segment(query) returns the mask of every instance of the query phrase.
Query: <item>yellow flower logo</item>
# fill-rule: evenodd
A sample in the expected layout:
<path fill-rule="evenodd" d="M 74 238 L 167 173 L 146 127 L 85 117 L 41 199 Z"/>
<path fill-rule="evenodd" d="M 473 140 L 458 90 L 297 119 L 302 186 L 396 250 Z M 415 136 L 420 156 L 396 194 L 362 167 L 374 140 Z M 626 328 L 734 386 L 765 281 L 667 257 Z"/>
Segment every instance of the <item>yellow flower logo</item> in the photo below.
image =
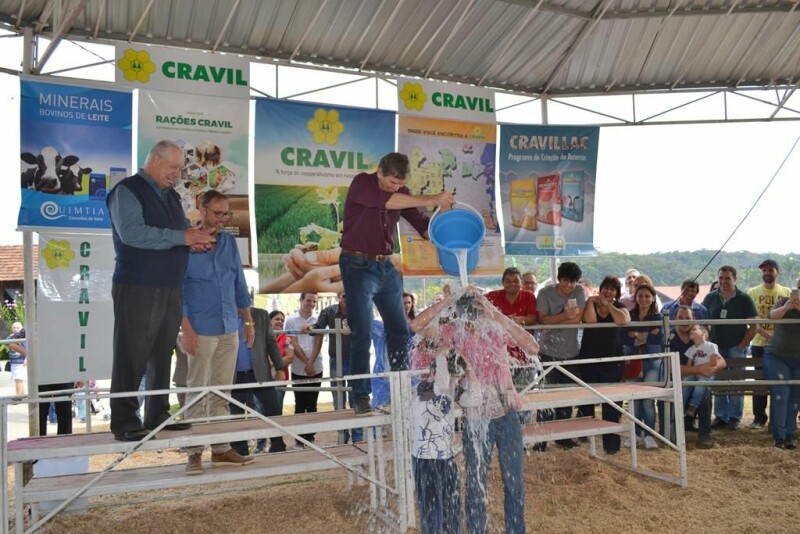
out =
<path fill-rule="evenodd" d="M 137 51 L 133 49 L 127 49 L 123 57 L 117 63 L 118 68 L 124 72 L 125 79 L 131 82 L 136 81 L 143 83 L 149 82 L 150 76 L 156 70 L 156 66 L 150 59 L 148 51 Z"/>
<path fill-rule="evenodd" d="M 406 109 L 413 110 L 422 111 L 424 104 L 428 98 L 424 92 L 420 83 L 409 82 L 405 82 L 402 90 L 400 93 L 400 97 L 404 102 Z"/>
<path fill-rule="evenodd" d="M 71 250 L 69 241 L 65 240 L 49 240 L 46 248 L 41 252 L 48 268 L 52 270 L 60 268 L 68 268 L 75 256 L 75 252 Z"/>
<path fill-rule="evenodd" d="M 340 122 L 338 110 L 327 110 L 320 108 L 315 111 L 314 118 L 308 121 L 307 126 L 308 130 L 312 133 L 314 142 L 318 144 L 326 144 L 333 145 L 337 144 L 338 136 L 344 132 L 344 125 Z"/>
<path fill-rule="evenodd" d="M 473 129 L 472 135 L 471 133 L 470 138 L 475 139 L 483 140 L 485 137 L 481 127 L 477 126 Z"/>

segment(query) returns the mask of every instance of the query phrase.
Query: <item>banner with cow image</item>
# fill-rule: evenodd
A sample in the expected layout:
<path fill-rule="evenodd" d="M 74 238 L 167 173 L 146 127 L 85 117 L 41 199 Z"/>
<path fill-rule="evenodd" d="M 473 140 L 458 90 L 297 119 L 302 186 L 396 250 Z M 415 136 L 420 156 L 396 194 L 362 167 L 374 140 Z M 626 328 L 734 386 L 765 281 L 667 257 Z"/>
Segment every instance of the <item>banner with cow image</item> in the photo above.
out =
<path fill-rule="evenodd" d="M 47 384 L 110 378 L 112 366 L 112 336 L 114 319 L 111 289 L 115 255 L 112 241 L 107 235 L 42 233 L 39 237 L 39 245 L 36 319 L 37 331 L 37 351 L 34 358 L 39 384 Z"/>
<path fill-rule="evenodd" d="M 593 242 L 596 172 L 599 141 L 599 128 L 590 126 L 503 125 L 500 129 L 500 193 L 507 254 L 550 256 L 591 256 L 596 254 Z"/>
<path fill-rule="evenodd" d="M 21 149 L 21 206 L 18 218 L 18 227 L 28 229 L 47 229 L 60 228 L 82 231 L 111 230 L 105 199 L 111 181 L 129 173 L 132 157 L 132 98 L 131 93 L 76 85 L 35 81 L 23 78 L 21 85 L 20 145 Z"/>
<path fill-rule="evenodd" d="M 264 293 L 337 292 L 342 290 L 338 263 L 345 197 L 353 177 L 362 172 L 374 172 L 381 157 L 395 149 L 395 113 L 387 111 L 272 100 L 258 99 L 255 104 L 255 139 L 254 143 L 255 191 L 254 208 L 258 240 L 260 291 Z"/>
<path fill-rule="evenodd" d="M 224 193 L 229 199 L 232 216 L 225 224 L 225 229 L 236 238 L 243 265 L 251 265 L 251 234 L 248 192 L 249 183 L 248 168 L 249 142 L 249 101 L 240 99 L 212 97 L 168 92 L 139 90 L 138 146 L 137 165 L 142 168 L 151 148 L 159 141 L 165 139 L 174 141 L 183 148 L 185 157 L 182 177 L 175 189 L 180 196 L 187 217 L 193 225 L 200 224 L 200 203 L 202 194 L 211 189 Z"/>

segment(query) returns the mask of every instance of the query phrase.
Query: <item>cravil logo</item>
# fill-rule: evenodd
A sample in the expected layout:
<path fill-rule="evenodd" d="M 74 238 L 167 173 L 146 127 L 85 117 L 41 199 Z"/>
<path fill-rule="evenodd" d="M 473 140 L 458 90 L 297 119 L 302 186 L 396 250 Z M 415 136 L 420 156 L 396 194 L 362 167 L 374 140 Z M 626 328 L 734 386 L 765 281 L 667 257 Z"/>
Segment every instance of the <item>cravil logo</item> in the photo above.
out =
<path fill-rule="evenodd" d="M 338 111 L 332 109 L 328 110 L 320 108 L 315 111 L 314 116 L 307 124 L 307 129 L 312 133 L 314 142 L 318 144 L 324 144 L 333 145 L 337 144 L 338 136 L 344 132 L 344 126 L 340 119 Z"/>
<path fill-rule="evenodd" d="M 146 51 L 139 51 L 132 49 L 127 49 L 122 58 L 117 61 L 117 67 L 123 71 L 125 79 L 132 82 L 137 81 L 144 83 L 149 83 L 151 74 L 156 71 L 156 64 L 150 60 L 150 54 Z"/>
<path fill-rule="evenodd" d="M 71 250 L 69 241 L 65 240 L 49 240 L 46 248 L 42 252 L 42 256 L 48 268 L 52 270 L 60 268 L 68 269 L 71 262 L 75 257 L 75 252 Z"/>
<path fill-rule="evenodd" d="M 400 93 L 400 97 L 403 101 L 406 108 L 410 110 L 422 111 L 424 105 L 428 98 L 423 89 L 421 84 L 412 82 L 405 82 L 402 90 Z"/>
<path fill-rule="evenodd" d="M 41 204 L 40 208 L 40 212 L 43 217 L 48 220 L 57 220 L 61 218 L 66 217 L 66 214 L 61 212 L 59 205 L 57 203 L 50 201 L 46 201 Z"/>

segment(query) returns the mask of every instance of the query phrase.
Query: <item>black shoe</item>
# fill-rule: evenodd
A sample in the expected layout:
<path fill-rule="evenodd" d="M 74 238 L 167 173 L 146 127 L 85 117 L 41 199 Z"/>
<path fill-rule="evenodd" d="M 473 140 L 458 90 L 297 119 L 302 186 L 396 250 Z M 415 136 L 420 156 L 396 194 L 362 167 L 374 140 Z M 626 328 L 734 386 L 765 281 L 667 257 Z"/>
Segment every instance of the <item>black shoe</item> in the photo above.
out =
<path fill-rule="evenodd" d="M 605 454 L 608 455 L 614 455 L 618 453 L 619 451 L 619 449 L 604 449 Z"/>
<path fill-rule="evenodd" d="M 685 416 L 684 419 L 685 432 L 697 432 L 698 430 L 697 426 L 695 424 L 695 418 L 693 417 Z"/>
<path fill-rule="evenodd" d="M 784 448 L 788 450 L 794 450 L 797 448 L 797 444 L 795 440 L 790 438 L 785 441 L 785 443 Z"/>
<path fill-rule="evenodd" d="M 131 442 L 134 441 L 139 441 L 149 434 L 148 430 L 142 429 L 133 430 L 124 432 L 119 434 L 114 434 L 115 439 L 119 441 Z"/>
<path fill-rule="evenodd" d="M 357 399 L 353 407 L 354 414 L 357 416 L 367 416 L 373 414 L 373 410 L 370 402 L 369 397 L 362 397 Z"/>
<path fill-rule="evenodd" d="M 545 452 L 547 448 L 547 442 L 539 442 L 531 444 L 530 444 L 526 446 L 526 449 L 530 452 Z"/>
<path fill-rule="evenodd" d="M 711 428 L 723 428 L 728 426 L 727 422 L 719 418 L 715 418 L 711 424 Z"/>
<path fill-rule="evenodd" d="M 727 427 L 728 430 L 739 430 L 741 427 L 741 422 L 738 420 L 732 420 L 728 422 Z"/>
<path fill-rule="evenodd" d="M 578 445 L 574 440 L 570 439 L 560 439 L 562 440 L 557 440 L 556 443 L 562 447 L 568 450 L 578 446 Z"/>
<path fill-rule="evenodd" d="M 766 421 L 758 420 L 754 420 L 754 421 L 750 423 L 746 428 L 751 429 L 755 430 L 764 428 L 766 425 Z"/>
<path fill-rule="evenodd" d="M 774 447 L 781 449 L 785 449 L 786 447 L 786 441 L 782 439 L 777 439 L 773 442 Z"/>
<path fill-rule="evenodd" d="M 697 442 L 697 447 L 701 449 L 710 449 L 714 447 L 714 443 L 710 436 L 705 434 L 699 436 Z"/>
<path fill-rule="evenodd" d="M 192 424 L 190 423 L 178 422 L 180 423 L 173 423 L 165 425 L 161 430 L 176 431 L 183 431 L 188 430 L 192 428 Z M 158 425 L 151 427 L 144 427 L 148 430 L 154 430 Z"/>

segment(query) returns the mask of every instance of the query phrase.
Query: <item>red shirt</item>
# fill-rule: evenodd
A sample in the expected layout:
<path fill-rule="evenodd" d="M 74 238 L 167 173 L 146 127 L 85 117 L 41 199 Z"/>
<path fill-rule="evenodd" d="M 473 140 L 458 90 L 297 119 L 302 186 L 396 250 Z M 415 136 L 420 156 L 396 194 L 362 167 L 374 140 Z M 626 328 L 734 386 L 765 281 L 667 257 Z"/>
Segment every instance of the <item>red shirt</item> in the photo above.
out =
<path fill-rule="evenodd" d="M 527 290 L 522 289 L 514 303 L 509 302 L 505 294 L 505 290 L 501 289 L 486 294 L 486 298 L 505 315 L 510 317 L 515 316 L 537 316 L 536 299 L 534 294 Z M 518 347 L 514 347 L 508 346 L 508 351 L 511 356 L 520 361 L 525 362 L 526 358 L 524 352 Z"/>
<path fill-rule="evenodd" d="M 429 218 L 416 208 L 400 210 L 387 210 L 385 206 L 393 193 L 379 188 L 376 173 L 361 173 L 354 178 L 347 193 L 344 209 L 343 234 L 341 241 L 342 248 L 369 254 L 390 254 L 394 253 L 397 224 L 401 216 L 406 219 L 419 234 L 425 236 Z M 399 193 L 410 194 L 408 188 L 404 186 L 398 190 Z"/>

